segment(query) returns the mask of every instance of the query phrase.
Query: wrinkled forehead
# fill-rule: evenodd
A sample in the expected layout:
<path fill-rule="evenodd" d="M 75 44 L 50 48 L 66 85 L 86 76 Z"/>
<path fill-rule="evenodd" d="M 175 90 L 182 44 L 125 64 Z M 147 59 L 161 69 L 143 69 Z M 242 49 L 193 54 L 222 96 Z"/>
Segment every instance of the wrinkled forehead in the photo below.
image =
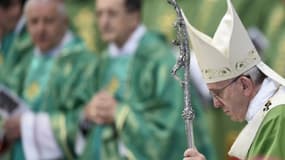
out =
<path fill-rule="evenodd" d="M 58 15 L 58 11 L 56 10 L 56 6 L 51 4 L 45 5 L 47 4 L 34 4 L 28 7 L 30 8 L 27 8 L 26 13 L 26 14 L 28 18 L 33 15 L 37 15 L 38 16 L 43 15 L 47 15 L 51 16 L 53 15 L 57 16 Z"/>
<path fill-rule="evenodd" d="M 25 7 L 25 13 L 27 16 L 28 17 L 31 15 L 37 14 L 53 16 L 63 17 L 67 15 L 66 14 L 65 8 L 63 3 L 59 3 L 59 0 L 29 0 L 29 1 Z"/>

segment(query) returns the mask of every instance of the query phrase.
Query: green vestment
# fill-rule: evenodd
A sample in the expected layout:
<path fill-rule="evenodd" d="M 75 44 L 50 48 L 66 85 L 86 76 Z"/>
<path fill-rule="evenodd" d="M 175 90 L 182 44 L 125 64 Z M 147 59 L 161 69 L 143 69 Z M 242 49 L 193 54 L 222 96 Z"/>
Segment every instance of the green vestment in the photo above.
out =
<path fill-rule="evenodd" d="M 18 33 L 11 33 L 4 37 L 3 41 L 2 42 L 2 46 L 0 50 L 0 78 L 0 83 L 6 85 L 8 85 L 7 78 L 7 76 L 9 80 L 9 77 L 13 71 L 20 62 L 25 55 L 32 50 L 33 46 L 30 36 L 25 27 Z"/>
<path fill-rule="evenodd" d="M 285 129 L 284 125 L 285 121 L 285 105 L 281 105 L 274 108 L 267 114 L 262 123 L 252 144 L 248 153 L 248 157 L 249 159 L 260 158 L 281 160 L 285 159 Z"/>
<path fill-rule="evenodd" d="M 285 149 L 284 136 L 284 124 L 285 118 L 284 114 L 285 110 L 285 102 L 284 97 L 285 93 L 284 86 L 280 85 L 275 91 L 275 93 L 264 102 L 264 103 L 254 115 L 252 119 L 250 119 L 244 129 L 242 130 L 229 152 L 230 155 L 243 159 L 255 160 L 256 159 L 268 159 L 281 160 L 285 158 L 284 149 Z"/>
<path fill-rule="evenodd" d="M 59 54 L 55 56 L 43 55 L 35 55 L 32 51 L 25 56 L 17 67 L 8 81 L 10 86 L 24 99 L 34 113 L 43 112 L 48 113 L 56 140 L 60 147 L 65 159 L 71 160 L 77 158 L 74 150 L 76 137 L 78 130 L 78 126 L 79 116 L 83 106 L 89 101 L 95 89 L 94 73 L 96 64 L 95 57 L 86 48 L 85 44 L 79 39 L 74 37 L 71 41 L 64 45 Z M 21 142 L 19 141 L 13 146 L 12 159 L 17 160 L 22 160 L 24 157 L 22 150 Z"/>
<path fill-rule="evenodd" d="M 108 52 L 104 52 L 100 58 L 99 73 L 99 86 L 113 94 L 118 102 L 117 110 L 115 118 L 115 123 L 111 125 L 96 125 L 89 137 L 82 160 L 112 160 L 127 159 L 131 160 L 136 159 L 138 160 L 181 159 L 187 142 L 184 130 L 184 123 L 181 115 L 183 108 L 183 92 L 177 81 L 171 76 L 170 72 L 175 62 L 173 53 L 161 35 L 151 32 L 147 32 L 141 39 L 137 49 L 134 54 L 117 58 L 111 58 Z M 210 155 L 211 150 L 207 144 L 209 140 L 203 127 L 201 109 L 197 100 L 193 95 L 192 100 L 197 116 L 194 122 L 196 146 L 202 150 L 205 154 Z"/>

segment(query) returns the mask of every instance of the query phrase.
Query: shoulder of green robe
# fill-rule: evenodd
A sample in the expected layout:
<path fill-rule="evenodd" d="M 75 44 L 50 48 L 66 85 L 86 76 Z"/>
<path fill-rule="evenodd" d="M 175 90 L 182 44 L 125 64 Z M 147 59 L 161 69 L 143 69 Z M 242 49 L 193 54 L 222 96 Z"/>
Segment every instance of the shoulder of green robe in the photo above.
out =
<path fill-rule="evenodd" d="M 73 40 L 72 40 L 67 44 L 65 45 L 60 54 L 60 59 L 65 58 L 73 58 L 71 57 L 78 58 L 87 59 L 91 57 L 96 57 L 96 54 L 90 51 L 83 40 L 80 37 L 76 36 L 75 36 Z"/>
<path fill-rule="evenodd" d="M 15 68 L 15 66 L 20 64 L 25 59 L 27 59 L 24 57 L 29 57 L 29 54 L 33 51 L 34 47 L 30 36 L 27 31 L 23 31 L 23 32 L 15 37 L 13 44 L 6 57 L 5 61 L 6 69 L 10 70 L 11 69 Z"/>
<path fill-rule="evenodd" d="M 82 74 L 84 73 L 85 76 L 81 75 L 82 78 L 86 77 L 91 76 L 95 74 L 98 63 L 98 59 L 95 53 L 91 52 L 87 47 L 84 42 L 78 37 L 73 37 L 75 38 L 64 47 L 56 61 L 55 69 L 59 71 L 63 71 L 63 76 L 68 77 L 71 73 L 74 74 Z M 82 72 L 82 73 L 78 73 L 78 72 Z"/>
<path fill-rule="evenodd" d="M 150 58 L 154 60 L 154 59 L 161 60 L 172 59 L 174 58 L 174 54 L 172 50 L 172 49 L 167 41 L 165 36 L 162 33 L 153 31 L 147 31 L 144 36 L 143 36 L 137 49 L 137 56 L 141 56 L 140 57 L 149 59 Z"/>
<path fill-rule="evenodd" d="M 13 48 L 12 47 L 12 52 L 16 52 L 18 54 L 23 54 L 32 49 L 33 47 L 34 46 L 32 41 L 30 35 L 27 30 L 25 26 L 24 28 L 15 38 L 14 45 L 12 46 Z"/>
<path fill-rule="evenodd" d="M 248 159 L 255 159 L 257 158 L 255 157 L 260 157 L 256 159 L 263 159 L 263 156 L 269 159 L 284 159 L 285 155 L 283 151 L 284 149 L 284 138 L 283 134 L 285 130 L 284 128 L 285 118 L 285 104 L 281 104 L 273 108 L 268 112 L 261 125 L 253 143 L 248 153 Z"/>
<path fill-rule="evenodd" d="M 285 104 L 280 104 L 282 105 L 279 105 L 269 111 L 264 119 L 263 124 L 265 124 L 277 118 L 283 118 L 285 122 Z"/>
<path fill-rule="evenodd" d="M 17 43 L 19 49 L 24 50 L 30 49 L 34 47 L 32 46 L 34 46 L 30 36 L 29 37 L 28 33 L 23 37 L 19 38 L 19 41 Z"/>
<path fill-rule="evenodd" d="M 174 55 L 172 49 L 167 41 L 166 36 L 161 33 L 162 32 L 151 31 L 147 31 L 143 36 L 139 42 L 138 48 L 137 49 L 135 55 L 138 58 L 136 59 L 145 60 L 151 59 L 154 60 L 160 60 L 173 59 Z M 108 55 L 109 55 L 108 49 L 104 49 L 99 55 L 99 56 L 101 59 L 105 59 L 109 57 Z"/>

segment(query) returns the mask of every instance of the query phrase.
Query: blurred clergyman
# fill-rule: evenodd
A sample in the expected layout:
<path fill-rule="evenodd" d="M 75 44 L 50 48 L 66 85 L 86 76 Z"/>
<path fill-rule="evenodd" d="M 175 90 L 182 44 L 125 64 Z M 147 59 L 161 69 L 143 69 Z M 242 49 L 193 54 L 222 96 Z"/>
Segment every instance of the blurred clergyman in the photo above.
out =
<path fill-rule="evenodd" d="M 92 54 L 90 54 L 85 45 L 80 39 L 69 30 L 67 15 L 64 4 L 54 0 L 29 0 L 25 7 L 25 15 L 27 19 L 28 30 L 35 46 L 20 62 L 12 73 L 10 73 L 11 80 L 11 84 L 17 91 L 18 96 L 26 103 L 28 111 L 16 115 L 10 116 L 4 123 L 5 141 L 11 144 L 9 150 L 11 159 L 18 160 L 26 159 L 29 160 L 52 159 L 72 159 L 76 158 L 75 147 L 76 133 L 79 131 L 77 125 L 79 117 L 79 113 L 83 105 L 90 99 L 93 92 L 93 75 L 96 63 Z"/>

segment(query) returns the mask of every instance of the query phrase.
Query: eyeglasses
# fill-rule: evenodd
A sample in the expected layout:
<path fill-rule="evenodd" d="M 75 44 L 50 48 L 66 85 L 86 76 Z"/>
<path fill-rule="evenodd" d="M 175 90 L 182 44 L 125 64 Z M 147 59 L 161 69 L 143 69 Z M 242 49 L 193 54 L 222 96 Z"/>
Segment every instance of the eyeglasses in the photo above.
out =
<path fill-rule="evenodd" d="M 218 99 L 222 99 L 222 94 L 226 88 L 227 88 L 238 80 L 241 76 L 238 76 L 225 86 L 219 89 L 215 89 L 215 91 L 210 91 L 210 93 L 213 97 L 214 98 Z"/>

